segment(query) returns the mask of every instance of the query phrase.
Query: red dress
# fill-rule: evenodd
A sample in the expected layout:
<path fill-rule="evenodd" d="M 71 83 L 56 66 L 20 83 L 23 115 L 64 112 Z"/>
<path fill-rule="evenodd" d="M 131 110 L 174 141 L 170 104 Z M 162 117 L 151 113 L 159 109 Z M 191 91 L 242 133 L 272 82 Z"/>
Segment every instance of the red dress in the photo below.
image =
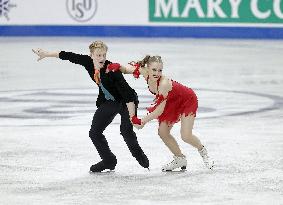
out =
<path fill-rule="evenodd" d="M 163 112 L 158 118 L 159 123 L 163 122 L 164 121 L 168 123 L 169 124 L 173 124 L 179 121 L 182 114 L 185 114 L 185 116 L 189 115 L 190 113 L 194 114 L 195 117 L 198 106 L 198 101 L 197 97 L 195 93 L 192 89 L 185 86 L 175 81 L 171 80 L 172 82 L 172 90 L 168 92 L 168 94 L 166 98 L 165 98 L 167 101 Z M 155 110 L 155 109 L 161 102 L 158 98 L 162 100 L 162 96 L 154 93 L 152 93 L 156 95 L 156 99 L 157 99 L 154 106 L 150 108 L 148 108 L 148 111 L 151 112 Z M 160 78 L 157 82 L 157 92 L 159 86 Z"/>

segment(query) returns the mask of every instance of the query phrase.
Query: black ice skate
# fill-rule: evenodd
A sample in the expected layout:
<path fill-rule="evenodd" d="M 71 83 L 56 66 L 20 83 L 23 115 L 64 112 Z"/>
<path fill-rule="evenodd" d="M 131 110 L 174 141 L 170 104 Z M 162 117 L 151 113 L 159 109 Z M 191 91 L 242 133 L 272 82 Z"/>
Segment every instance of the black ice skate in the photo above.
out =
<path fill-rule="evenodd" d="M 114 170 L 117 163 L 116 157 L 115 160 L 111 161 L 109 161 L 103 160 L 94 165 L 93 164 L 90 168 L 90 172 L 100 172 L 109 170 L 112 171 Z"/>
<path fill-rule="evenodd" d="M 142 154 L 135 157 L 139 164 L 143 167 L 148 169 L 149 167 L 149 161 L 147 157 L 143 152 Z"/>

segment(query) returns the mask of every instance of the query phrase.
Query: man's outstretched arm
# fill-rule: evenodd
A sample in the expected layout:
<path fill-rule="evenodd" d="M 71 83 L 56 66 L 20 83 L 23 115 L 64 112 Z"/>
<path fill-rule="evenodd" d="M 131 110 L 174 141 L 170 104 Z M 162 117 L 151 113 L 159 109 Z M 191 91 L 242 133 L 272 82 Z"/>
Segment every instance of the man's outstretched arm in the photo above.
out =
<path fill-rule="evenodd" d="M 85 67 L 87 71 L 90 68 L 93 63 L 93 62 L 90 56 L 86 55 L 77 54 L 72 52 L 60 51 L 48 51 L 41 49 L 32 49 L 33 52 L 39 57 L 38 60 L 39 61 L 47 57 L 53 57 L 58 58 L 62 60 L 67 60 L 73 63 L 81 65 Z"/>
<path fill-rule="evenodd" d="M 56 51 L 54 52 L 46 51 L 42 49 L 32 49 L 33 52 L 37 55 L 38 55 L 39 58 L 36 60 L 39 61 L 47 57 L 54 57 L 59 58 L 59 53 L 61 52 Z"/>

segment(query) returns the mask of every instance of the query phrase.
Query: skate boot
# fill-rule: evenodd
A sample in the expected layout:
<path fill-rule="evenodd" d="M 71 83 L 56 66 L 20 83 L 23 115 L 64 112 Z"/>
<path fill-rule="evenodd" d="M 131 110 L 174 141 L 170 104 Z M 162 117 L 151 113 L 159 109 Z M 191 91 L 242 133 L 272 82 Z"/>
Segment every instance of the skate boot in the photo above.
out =
<path fill-rule="evenodd" d="M 145 168 L 149 168 L 149 161 L 147 157 L 144 153 L 141 154 L 135 157 L 138 162 L 141 166 Z"/>
<path fill-rule="evenodd" d="M 203 146 L 204 147 L 200 150 L 199 151 L 200 154 L 203 159 L 203 161 L 204 163 L 207 168 L 212 170 L 214 167 L 214 161 L 209 158 L 206 148 Z"/>
<path fill-rule="evenodd" d="M 162 171 L 164 172 L 169 171 L 173 171 L 174 169 L 181 168 L 181 170 L 185 170 L 187 165 L 187 163 L 186 156 L 173 156 L 174 160 L 162 167 Z"/>
<path fill-rule="evenodd" d="M 108 169 L 111 171 L 114 170 L 117 163 L 117 161 L 116 157 L 111 160 L 103 160 L 99 162 L 98 163 L 91 166 L 90 168 L 90 172 L 101 172 Z"/>

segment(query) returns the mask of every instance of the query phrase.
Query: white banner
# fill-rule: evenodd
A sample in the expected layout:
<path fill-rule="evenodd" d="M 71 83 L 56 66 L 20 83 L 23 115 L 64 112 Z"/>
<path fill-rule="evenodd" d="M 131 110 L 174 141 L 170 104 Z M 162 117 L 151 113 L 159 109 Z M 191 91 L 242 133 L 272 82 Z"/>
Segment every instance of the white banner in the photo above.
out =
<path fill-rule="evenodd" d="M 0 0 L 0 25 L 144 25 L 148 24 L 148 0 L 24 0 Z"/>

